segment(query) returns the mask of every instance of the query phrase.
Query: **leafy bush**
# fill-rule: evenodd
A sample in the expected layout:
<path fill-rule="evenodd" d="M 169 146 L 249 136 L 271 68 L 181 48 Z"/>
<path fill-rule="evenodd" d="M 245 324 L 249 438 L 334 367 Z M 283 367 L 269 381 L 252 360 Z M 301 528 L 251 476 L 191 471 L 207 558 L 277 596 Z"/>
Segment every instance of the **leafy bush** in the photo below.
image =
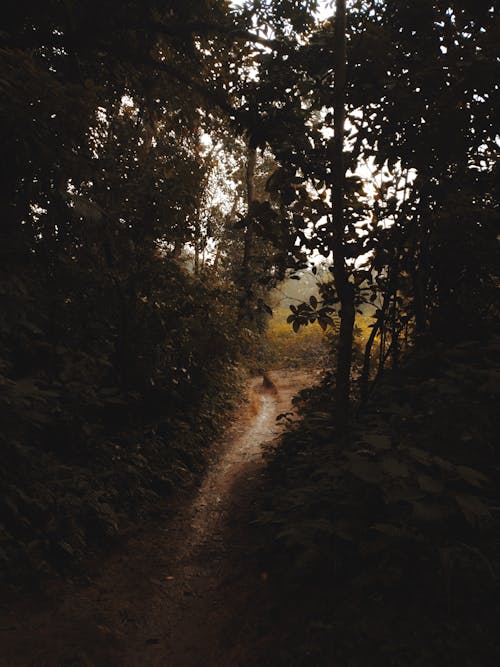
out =
<path fill-rule="evenodd" d="M 364 658 L 366 664 L 403 664 L 428 665 L 441 664 L 437 648 L 425 648 L 435 640 L 433 626 L 447 618 L 448 628 L 441 631 L 441 642 L 448 652 L 448 664 L 464 664 L 479 649 L 488 656 L 483 664 L 491 662 L 497 616 L 490 614 L 492 600 L 498 593 L 499 558 L 498 529 L 498 467 L 500 455 L 495 441 L 499 422 L 495 402 L 499 376 L 499 338 L 465 343 L 448 350 L 441 348 L 415 353 L 401 372 L 389 374 L 378 387 L 370 405 L 358 417 L 347 439 L 337 432 L 328 390 L 320 386 L 307 397 L 303 423 L 288 433 L 279 449 L 269 451 L 271 488 L 259 520 L 266 544 L 273 544 L 276 574 L 292 562 L 296 587 L 305 585 L 304 595 L 311 600 L 313 621 L 331 627 L 321 641 L 335 646 L 335 658 L 349 657 L 348 665 Z M 324 655 L 321 661 L 297 664 L 331 664 Z M 366 653 L 376 636 L 377 650 Z M 326 600 L 335 595 L 335 609 Z M 365 629 L 362 637 L 356 636 L 360 625 Z"/>
<path fill-rule="evenodd" d="M 90 274 L 85 283 L 80 281 L 78 264 L 57 268 L 58 288 L 54 291 L 35 263 L 21 276 L 7 275 L 0 284 L 6 306 L 1 325 L 0 396 L 2 469 L 0 473 L 0 559 L 2 573 L 12 578 L 34 571 L 64 568 L 82 556 L 91 545 L 119 535 L 132 521 L 154 512 L 160 498 L 189 480 L 201 468 L 205 447 L 219 430 L 229 406 L 236 400 L 239 371 L 234 362 L 239 332 L 226 297 L 216 288 L 209 288 L 169 260 L 159 257 L 151 259 L 149 284 L 141 284 L 141 291 L 130 291 L 129 276 Z"/>

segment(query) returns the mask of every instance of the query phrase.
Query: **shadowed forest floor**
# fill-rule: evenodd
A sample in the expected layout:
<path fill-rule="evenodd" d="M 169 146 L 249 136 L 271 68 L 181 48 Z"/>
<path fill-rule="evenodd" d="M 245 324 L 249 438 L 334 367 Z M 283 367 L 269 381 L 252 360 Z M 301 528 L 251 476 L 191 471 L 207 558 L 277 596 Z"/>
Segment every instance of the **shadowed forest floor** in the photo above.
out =
<path fill-rule="evenodd" d="M 4 600 L 0 613 L 1 667 L 35 667 L 120 665 L 124 667 L 141 665 L 179 667 L 272 664 L 267 653 L 272 621 L 272 601 L 268 600 L 268 575 L 258 569 L 252 556 L 251 532 L 247 530 L 253 501 L 258 497 L 263 467 L 261 445 L 278 436 L 283 427 L 275 422 L 278 414 L 292 409 L 292 397 L 315 380 L 314 372 L 278 371 L 273 374 L 278 392 L 263 389 L 260 377 L 249 384 L 249 403 L 234 420 L 214 453 L 203 482 L 192 498 L 181 500 L 172 516 L 162 525 L 146 528 L 108 556 L 92 563 L 88 581 L 68 584 L 57 582 L 35 600 L 31 597 L 15 602 Z M 262 614 L 260 606 L 271 601 L 270 614 Z"/>

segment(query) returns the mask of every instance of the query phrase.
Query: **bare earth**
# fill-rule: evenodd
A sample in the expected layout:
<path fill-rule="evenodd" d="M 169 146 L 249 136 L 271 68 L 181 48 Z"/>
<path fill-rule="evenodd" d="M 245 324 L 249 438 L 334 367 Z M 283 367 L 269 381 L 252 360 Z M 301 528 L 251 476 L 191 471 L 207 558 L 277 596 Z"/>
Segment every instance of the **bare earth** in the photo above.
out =
<path fill-rule="evenodd" d="M 254 379 L 249 387 L 250 403 L 235 419 L 215 451 L 204 480 L 194 498 L 181 502 L 174 516 L 165 525 L 146 529 L 132 538 L 115 553 L 100 560 L 88 584 L 56 584 L 39 599 L 19 600 L 12 604 L 0 604 L 0 667 L 235 667 L 272 666 L 273 660 L 268 650 L 272 627 L 272 615 L 258 613 L 268 587 L 267 573 L 258 571 L 250 556 L 252 545 L 246 529 L 251 515 L 250 506 L 258 495 L 262 476 L 261 446 L 278 436 L 284 427 L 275 422 L 278 414 L 292 409 L 291 399 L 301 389 L 313 383 L 317 376 L 313 371 L 279 371 L 272 374 L 278 393 L 262 388 L 262 378 Z"/>

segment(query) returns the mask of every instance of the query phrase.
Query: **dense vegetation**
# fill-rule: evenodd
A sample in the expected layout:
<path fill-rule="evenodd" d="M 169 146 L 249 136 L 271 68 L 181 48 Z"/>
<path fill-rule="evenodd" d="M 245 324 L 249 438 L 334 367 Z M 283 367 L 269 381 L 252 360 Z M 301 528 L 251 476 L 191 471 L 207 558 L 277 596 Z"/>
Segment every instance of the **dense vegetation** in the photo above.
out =
<path fill-rule="evenodd" d="M 471 341 L 414 351 L 398 370 L 389 371 L 379 382 L 368 405 L 361 410 L 346 439 L 332 415 L 329 383 L 305 394 L 301 426 L 290 432 L 277 450 L 270 449 L 268 491 L 257 518 L 262 544 L 262 564 L 279 590 L 286 648 L 275 665 L 312 665 L 351 664 L 428 666 L 445 664 L 493 666 L 499 662 L 498 614 L 500 546 L 498 539 L 499 470 L 497 401 L 500 353 L 498 333 L 486 342 Z M 296 602 L 301 599 L 301 611 L 297 619 Z"/>
<path fill-rule="evenodd" d="M 223 0 L 35 3 L 7 2 L 0 38 L 1 195 L 3 216 L 0 231 L 0 385 L 2 468 L 0 475 L 0 563 L 9 575 L 61 567 L 86 554 L 91 544 L 121 532 L 202 466 L 204 447 L 218 433 L 245 371 L 305 364 L 325 366 L 325 380 L 304 408 L 304 419 L 269 456 L 271 487 L 260 521 L 278 567 L 307 584 L 316 624 L 302 653 L 293 643 L 298 664 L 329 664 L 325 636 L 339 635 L 334 658 L 353 664 L 495 664 L 493 603 L 498 592 L 498 455 L 495 399 L 498 389 L 498 261 L 500 105 L 500 13 L 492 0 L 338 0 L 321 21 L 316 1 L 247 2 L 233 7 Z M 318 586 L 326 580 L 340 598 L 334 613 Z M 424 618 L 425 648 L 416 650 L 415 619 Z M 385 638 L 378 653 L 366 657 L 374 633 Z M 303 286 L 289 298 L 293 280 Z M 361 621 L 360 641 L 352 629 Z M 309 653 L 316 640 L 321 654 Z"/>
<path fill-rule="evenodd" d="M 0 287 L 2 295 L 1 352 L 2 486 L 0 504 L 0 558 L 7 573 L 64 565 L 86 551 L 87 544 L 122 531 L 130 517 L 136 520 L 200 466 L 202 446 L 221 426 L 221 416 L 234 401 L 241 373 L 235 365 L 245 340 L 238 310 L 237 276 L 231 262 L 242 256 L 242 243 L 235 232 L 233 256 L 228 249 L 217 266 L 202 261 L 210 225 L 223 227 L 222 215 L 215 219 L 210 192 L 215 177 L 214 160 L 201 142 L 202 133 L 225 124 L 210 116 L 211 105 L 194 91 L 208 92 L 210 74 L 222 61 L 219 52 L 204 57 L 191 32 L 169 35 L 168 26 L 194 20 L 228 20 L 223 11 L 200 3 L 195 18 L 188 7 L 166 6 L 154 28 L 156 3 L 52 3 L 49 8 L 31 2 L 10 4 L 1 33 L 0 108 L 3 153 L 1 183 L 3 208 Z M 181 83 L 187 61 L 192 87 Z"/>

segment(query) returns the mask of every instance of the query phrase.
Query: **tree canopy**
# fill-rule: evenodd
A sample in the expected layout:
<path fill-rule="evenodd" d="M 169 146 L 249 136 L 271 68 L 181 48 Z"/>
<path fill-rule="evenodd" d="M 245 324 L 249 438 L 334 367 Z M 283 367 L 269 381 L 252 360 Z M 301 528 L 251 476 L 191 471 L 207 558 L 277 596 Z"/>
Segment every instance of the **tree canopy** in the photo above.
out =
<path fill-rule="evenodd" d="M 317 1 L 248 2 L 236 6 L 222 0 L 162 0 L 34 2 L 8 0 L 0 33 L 1 239 L 0 405 L 2 410 L 3 494 L 0 558 L 13 565 L 18 541 L 33 545 L 24 553 L 29 567 L 73 557 L 96 532 L 118 531 L 120 504 L 140 514 L 154 494 L 177 485 L 185 470 L 197 468 L 205 440 L 216 431 L 243 365 L 271 313 L 269 289 L 308 270 L 315 274 L 321 256 L 330 275 L 303 303 L 291 305 L 288 320 L 294 331 L 317 322 L 331 334 L 337 356 L 336 411 L 346 429 L 359 390 L 351 371 L 356 317 L 371 318 L 356 367 L 364 401 L 388 364 L 397 369 L 404 355 L 433 341 L 485 340 L 497 316 L 499 191 L 500 23 L 498 8 L 492 0 L 384 0 L 336 2 L 328 18 L 319 19 Z M 54 497 L 65 498 L 55 516 L 49 504 Z M 61 482 L 69 465 L 74 484 Z"/>

